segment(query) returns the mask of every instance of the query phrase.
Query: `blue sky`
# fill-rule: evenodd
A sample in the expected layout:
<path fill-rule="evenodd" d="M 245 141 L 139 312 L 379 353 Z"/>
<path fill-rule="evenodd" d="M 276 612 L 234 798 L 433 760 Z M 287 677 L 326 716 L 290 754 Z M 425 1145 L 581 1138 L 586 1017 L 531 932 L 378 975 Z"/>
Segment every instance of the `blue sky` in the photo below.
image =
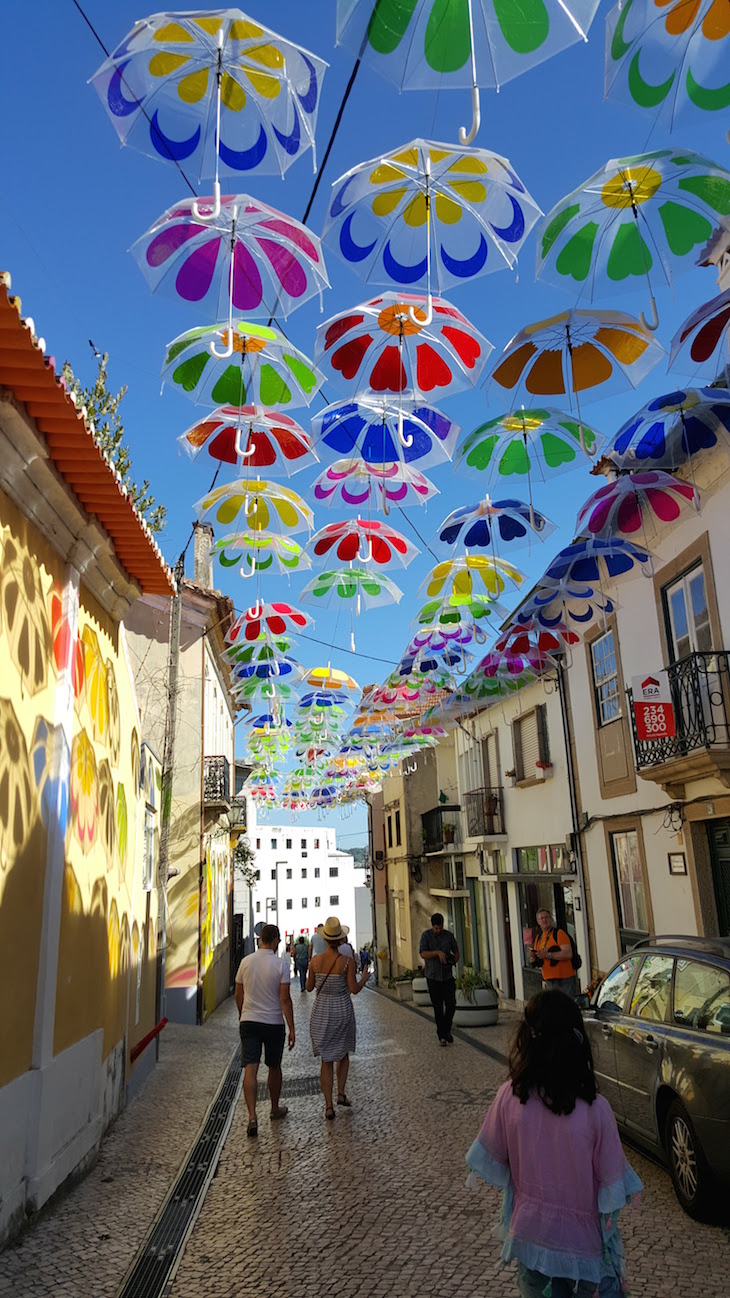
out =
<path fill-rule="evenodd" d="M 25 2 L 5 0 L 2 22 L 6 53 L 0 90 L 4 200 L 0 208 L 1 268 L 11 272 L 15 289 L 58 363 L 68 359 L 83 382 L 92 380 L 96 364 L 88 340 L 110 355 L 110 384 L 129 386 L 122 410 L 136 478 L 149 478 L 154 495 L 169 509 L 166 529 L 158 539 L 171 564 L 188 541 L 195 501 L 206 491 L 216 465 L 206 454 L 191 464 L 175 443 L 199 412 L 181 393 L 160 389 L 159 373 L 166 342 L 200 322 L 194 308 L 151 297 L 127 249 L 164 209 L 187 193 L 176 169 L 121 148 L 88 79 L 104 56 L 72 0 L 42 0 L 34 5 L 32 33 Z M 544 212 L 610 158 L 673 144 L 701 151 L 721 165 L 730 165 L 725 122 L 699 115 L 680 118 L 671 137 L 644 114 L 603 100 L 604 20 L 611 6 L 601 5 L 588 40 L 493 93 L 482 92 L 482 125 L 475 143 L 507 157 Z M 419 136 L 452 143 L 471 113 L 468 92 L 402 93 L 363 64 L 359 73 L 308 224 L 319 234 L 332 182 L 351 166 Z M 358 657 L 349 656 L 349 619 L 323 611 L 311 633 L 324 645 L 301 639 L 296 655 L 309 666 L 331 661 L 351 672 L 362 685 L 384 677 L 404 649 L 418 604 L 417 589 L 434 560 L 426 551 L 406 570 L 391 573 L 405 593 L 400 605 L 361 616 L 357 634 Z M 520 326 L 571 306 L 570 295 L 534 281 L 535 233 L 525 244 L 517 274 L 501 270 L 452 293 L 452 300 L 500 350 Z M 318 122 L 319 157 L 323 151 L 354 63 L 350 52 L 334 46 L 334 0 L 247 0 L 246 12 L 329 61 Z M 530 581 L 539 576 L 551 552 L 570 541 L 577 509 L 597 483 L 580 470 L 535 490 L 535 503 L 561 527 L 548 544 L 513 556 Z M 326 317 L 372 295 L 353 272 L 331 253 L 328 262 L 331 285 L 321 318 L 316 300 L 288 318 L 287 333 L 306 354 L 312 355 L 316 325 Z M 658 336 L 666 347 L 685 315 L 715 292 L 713 272 L 695 269 L 658 294 L 661 324 Z M 281 179 L 250 177 L 249 192 L 300 219 L 313 184 L 311 154 L 306 154 Z M 453 475 L 449 465 L 429 474 L 441 492 L 425 509 L 406 512 L 426 541 L 449 510 L 480 496 L 480 483 Z M 635 394 L 585 406 L 585 418 L 609 436 L 642 403 L 678 384 L 661 364 Z M 139 0 L 84 0 L 83 8 L 107 47 L 114 47 L 140 16 Z M 450 400 L 445 407 L 467 432 L 500 409 L 479 390 Z M 364 838 L 365 813 L 359 809 L 343 823 L 334 815 L 344 846 Z M 249 595 L 236 571 L 218 570 L 221 588 L 243 609 Z M 270 579 L 265 591 L 295 601 L 305 578 Z M 646 306 L 644 292 L 612 296 L 604 305 L 636 312 Z M 288 482 L 306 496 L 315 471 L 306 471 Z M 317 527 L 344 515 L 322 509 L 314 514 Z M 406 518 L 390 520 L 422 548 Z M 291 412 L 307 426 L 306 410 Z"/>

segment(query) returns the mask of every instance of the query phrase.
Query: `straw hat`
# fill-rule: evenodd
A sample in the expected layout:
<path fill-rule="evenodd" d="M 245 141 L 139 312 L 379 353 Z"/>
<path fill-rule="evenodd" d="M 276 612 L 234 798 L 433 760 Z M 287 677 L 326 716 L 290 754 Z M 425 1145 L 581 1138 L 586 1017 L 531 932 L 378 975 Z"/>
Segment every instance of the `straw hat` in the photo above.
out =
<path fill-rule="evenodd" d="M 322 932 L 323 937 L 329 942 L 334 941 L 342 941 L 349 930 L 343 927 L 336 916 L 331 916 L 325 922 Z"/>

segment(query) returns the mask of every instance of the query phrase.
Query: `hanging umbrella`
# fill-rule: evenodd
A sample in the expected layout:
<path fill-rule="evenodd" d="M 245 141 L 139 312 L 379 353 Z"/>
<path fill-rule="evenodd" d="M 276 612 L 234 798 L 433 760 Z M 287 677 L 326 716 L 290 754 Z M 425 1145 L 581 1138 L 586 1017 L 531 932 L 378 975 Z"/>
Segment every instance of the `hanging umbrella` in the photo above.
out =
<path fill-rule="evenodd" d="M 370 499 L 388 515 L 391 503 L 403 507 L 426 504 L 438 491 L 434 484 L 416 468 L 397 463 L 384 464 L 368 464 L 360 459 L 338 460 L 329 466 L 313 481 L 313 494 L 316 501 L 330 507 L 336 503 L 362 508 Z"/>
<path fill-rule="evenodd" d="M 359 612 L 360 603 L 367 609 L 400 602 L 402 591 L 387 577 L 362 568 L 347 567 L 340 569 L 322 572 L 305 585 L 300 593 L 300 602 L 319 603 L 324 607 L 330 607 L 340 601 L 356 601 Z"/>
<path fill-rule="evenodd" d="M 586 394 L 592 398 L 607 397 L 636 386 L 664 356 L 664 350 L 650 331 L 630 316 L 620 312 L 574 309 L 525 327 L 508 343 L 492 372 L 491 380 L 517 401 L 523 392 L 534 396 L 573 395 L 576 402 L 579 442 L 587 454 L 589 449 L 580 413 L 580 396 Z"/>
<path fill-rule="evenodd" d="M 380 0 L 374 7 L 371 0 L 337 0 L 337 42 L 346 44 L 360 58 L 367 58 L 379 72 L 396 83 L 399 89 L 434 89 L 472 87 L 472 124 L 468 134 L 463 127 L 458 130 L 461 144 L 469 144 L 476 134 L 480 123 L 479 87 L 499 88 L 503 84 L 580 40 L 586 40 L 599 0 L 548 0 L 528 10 L 524 6 L 506 7 L 489 0 L 467 0 L 462 5 L 431 0 Z"/>
<path fill-rule="evenodd" d="M 199 177 L 215 175 L 214 208 L 220 205 L 220 176 L 235 181 L 252 170 L 283 175 L 294 160 L 310 147 L 314 150 L 316 122 L 325 63 L 242 13 L 238 8 L 208 12 L 160 13 L 139 21 L 90 79 L 122 143 L 154 158 L 189 165 Z"/>
<path fill-rule="evenodd" d="M 310 404 L 321 384 L 322 378 L 307 358 L 282 335 L 270 327 L 236 320 L 231 331 L 226 325 L 194 328 L 181 335 L 168 345 L 162 371 L 163 382 L 170 382 L 189 394 L 196 404 L 226 405 L 242 407 L 248 404 L 285 408 Z M 223 343 L 223 351 L 218 350 L 218 343 Z"/>
<path fill-rule="evenodd" d="M 276 718 L 272 712 L 266 712 L 242 718 L 245 721 L 251 726 L 253 730 L 264 732 L 273 728 L 285 730 L 292 728 L 292 722 L 285 718 Z"/>
<path fill-rule="evenodd" d="M 276 528 L 286 535 L 313 529 L 313 513 L 304 499 L 288 487 L 260 479 L 225 483 L 214 488 L 198 501 L 194 507 L 200 519 L 214 520 L 223 525 L 233 524 L 242 512 L 247 529 L 253 532 L 269 530 Z"/>
<path fill-rule="evenodd" d="M 730 22 L 725 5 L 711 0 L 664 0 L 659 8 L 653 0 L 630 0 L 615 6 L 606 19 L 605 96 L 651 111 L 655 122 L 660 117 L 668 117 L 670 132 L 678 112 L 690 105 L 709 113 L 726 110 L 730 102 L 730 80 L 727 75 L 730 64 Z"/>
<path fill-rule="evenodd" d="M 730 392 L 715 388 L 699 388 L 676 391 L 656 397 L 627 421 L 607 446 L 606 455 L 621 469 L 650 468 L 673 470 L 689 461 L 691 466 L 693 456 L 721 444 L 730 450 Z"/>
<path fill-rule="evenodd" d="M 671 286 L 676 275 L 695 267 L 698 253 L 718 225 L 730 229 L 730 172 L 692 151 L 667 149 L 610 161 L 579 188 L 559 201 L 539 226 L 537 277 L 567 288 L 575 296 L 576 284 L 584 286 L 590 301 L 610 288 L 635 289 L 637 277 L 647 279 L 652 316 L 650 323 L 641 315 L 642 324 L 654 330 L 659 323 L 650 274 L 652 270 L 661 282 Z"/>
<path fill-rule="evenodd" d="M 526 652 L 520 652 L 510 648 L 501 649 L 493 648 L 483 657 L 471 673 L 473 679 L 481 673 L 484 677 L 499 678 L 506 676 L 520 676 L 526 673 L 540 675 L 557 666 L 557 659 L 551 654 L 531 646 Z"/>
<path fill-rule="evenodd" d="M 579 630 L 583 632 L 599 618 L 605 624 L 608 617 L 614 612 L 615 603 L 598 588 L 583 582 L 572 580 L 566 577 L 559 581 L 553 580 L 548 588 L 541 584 L 515 614 L 515 622 L 526 627 L 556 631 L 565 627 L 572 631 Z"/>
<path fill-rule="evenodd" d="M 542 213 L 506 159 L 480 148 L 466 149 L 417 138 L 391 152 L 357 165 L 335 182 L 323 230 L 323 239 L 369 283 L 409 287 L 424 285 L 427 293 L 426 317 L 429 322 L 433 312 L 432 287 L 440 293 L 471 278 L 514 265 L 523 242 Z"/>
<path fill-rule="evenodd" d="M 527 655 L 534 650 L 555 655 L 566 651 L 579 640 L 579 636 L 566 625 L 560 623 L 550 629 L 541 626 L 536 617 L 521 623 L 514 623 L 503 631 L 495 642 L 495 650 Z"/>
<path fill-rule="evenodd" d="M 304 676 L 304 682 L 311 685 L 320 691 L 326 691 L 335 694 L 343 694 L 343 692 L 361 689 L 352 676 L 343 671 L 332 668 L 330 664 L 325 667 L 311 668 Z"/>
<path fill-rule="evenodd" d="M 539 583 L 541 588 L 559 587 L 564 582 L 598 584 L 608 583 L 629 572 L 637 565 L 644 575 L 651 575 L 651 557 L 647 551 L 627 540 L 591 538 L 574 542 L 557 553 L 548 566 Z"/>
<path fill-rule="evenodd" d="M 297 698 L 296 690 L 293 685 L 278 678 L 265 678 L 254 677 L 236 682 L 232 687 L 232 696 L 238 701 L 254 701 L 272 708 Z"/>
<path fill-rule="evenodd" d="M 265 603 L 258 600 L 255 605 L 241 613 L 235 620 L 225 636 L 228 645 L 240 642 L 257 640 L 264 631 L 274 636 L 278 637 L 292 631 L 303 630 L 313 621 L 306 613 L 285 602 Z"/>
<path fill-rule="evenodd" d="M 265 571 L 273 567 L 280 573 L 311 569 L 311 561 L 308 555 L 297 542 L 286 536 L 281 536 L 269 531 L 245 531 L 230 533 L 214 541 L 211 547 L 211 555 L 216 556 L 223 567 L 232 567 L 242 562 L 241 575 L 248 578 L 255 572 Z"/>
<path fill-rule="evenodd" d="M 468 598 L 455 597 L 449 594 L 431 600 L 420 609 L 414 619 L 414 623 L 420 626 L 430 628 L 442 626 L 475 628 L 480 622 L 486 630 L 486 622 L 490 620 L 493 626 L 504 620 L 508 613 L 506 607 L 489 596 L 474 593 Z"/>
<path fill-rule="evenodd" d="M 484 643 L 487 633 L 476 624 L 472 625 L 467 622 L 454 625 L 445 624 L 434 626 L 426 625 L 424 629 L 416 631 L 406 649 L 406 654 L 417 654 L 421 652 L 439 653 L 456 646 L 463 648 L 474 642 Z"/>
<path fill-rule="evenodd" d="M 301 679 L 304 670 L 297 660 L 287 655 L 281 655 L 269 661 L 264 661 L 236 664 L 231 671 L 231 677 L 234 682 L 253 680 L 269 680 L 275 678 L 282 681 L 292 678 L 288 683 Z"/>
<path fill-rule="evenodd" d="M 338 792 L 334 785 L 329 784 L 327 785 L 321 785 L 312 789 L 308 796 L 309 804 L 314 807 L 325 807 L 334 805 L 337 800 Z"/>
<path fill-rule="evenodd" d="M 358 516 L 357 520 L 347 520 L 327 525 L 313 536 L 309 543 L 309 551 L 314 559 L 326 560 L 331 556 L 345 562 L 374 563 L 378 566 L 384 566 L 393 561 L 399 562 L 402 567 L 406 568 L 419 552 L 405 537 L 387 524 L 378 520 L 361 520 Z"/>
<path fill-rule="evenodd" d="M 465 438 L 457 453 L 455 471 L 464 470 L 474 476 L 483 474 L 486 485 L 490 486 L 506 478 L 525 478 L 531 499 L 533 478 L 545 483 L 557 474 L 585 464 L 584 455 L 593 456 L 605 440 L 595 429 L 558 410 L 547 408 L 526 408 L 522 407 L 498 416 L 481 424 Z"/>
<path fill-rule="evenodd" d="M 630 540 L 640 537 L 644 548 L 657 533 L 657 524 L 673 523 L 688 503 L 699 504 L 694 487 L 660 470 L 652 469 L 627 474 L 605 484 L 592 494 L 579 510 L 576 523 L 576 534 L 590 537 L 611 538 L 621 537 Z"/>
<path fill-rule="evenodd" d="M 346 709 L 350 702 L 346 695 L 338 697 L 326 688 L 315 688 L 303 694 L 300 699 L 297 709 L 297 715 L 317 712 L 326 713 L 331 720 L 344 718 Z"/>
<path fill-rule="evenodd" d="M 511 564 L 495 556 L 466 555 L 439 563 L 431 571 L 420 587 L 419 593 L 425 593 L 431 597 L 440 596 L 447 590 L 454 605 L 463 603 L 468 604 L 476 594 L 483 594 L 488 598 L 495 599 L 505 591 L 508 582 L 517 587 L 522 584 L 523 574 Z"/>
<path fill-rule="evenodd" d="M 341 456 L 362 458 L 367 463 L 380 464 L 399 461 L 407 465 L 417 465 L 421 471 L 451 458 L 460 427 L 440 411 L 413 393 L 406 393 L 396 399 L 386 396 L 370 396 L 361 392 L 355 399 L 347 399 L 333 403 L 312 417 L 311 426 L 318 447 L 325 447 Z"/>
<path fill-rule="evenodd" d="M 284 413 L 248 407 L 224 406 L 205 416 L 177 439 L 192 461 L 196 458 L 205 445 L 211 457 L 223 463 L 238 465 L 240 460 L 245 460 L 247 469 L 265 469 L 274 474 L 282 471 L 289 476 L 319 461 L 311 438 L 297 422 Z"/>
<path fill-rule="evenodd" d="M 406 652 L 398 664 L 395 674 L 404 677 L 432 676 L 444 673 L 447 669 L 460 666 L 470 659 L 472 655 L 461 647 L 452 647 L 447 645 L 442 647 L 439 651 L 425 649 L 415 653 Z"/>
<path fill-rule="evenodd" d="M 724 368 L 726 383 L 728 379 L 730 352 L 730 287 L 723 292 L 698 308 L 688 317 L 674 336 L 670 345 L 669 370 L 679 361 L 679 368 L 686 372 L 692 372 L 689 368 L 707 364 L 717 351 L 717 371 Z"/>
<path fill-rule="evenodd" d="M 494 502 L 487 497 L 476 504 L 461 506 L 448 515 L 439 528 L 438 540 L 446 545 L 455 546 L 460 540 L 466 548 L 493 548 L 503 543 L 515 548 L 528 544 L 534 539 L 545 541 L 557 527 L 547 517 L 524 502 L 514 499 L 504 499 Z"/>
<path fill-rule="evenodd" d="M 275 657 L 279 654 L 287 653 L 292 648 L 289 640 L 271 636 L 268 630 L 264 630 L 259 637 L 250 641 L 241 638 L 230 644 L 226 644 L 222 651 L 222 655 L 229 663 L 257 661 Z"/>

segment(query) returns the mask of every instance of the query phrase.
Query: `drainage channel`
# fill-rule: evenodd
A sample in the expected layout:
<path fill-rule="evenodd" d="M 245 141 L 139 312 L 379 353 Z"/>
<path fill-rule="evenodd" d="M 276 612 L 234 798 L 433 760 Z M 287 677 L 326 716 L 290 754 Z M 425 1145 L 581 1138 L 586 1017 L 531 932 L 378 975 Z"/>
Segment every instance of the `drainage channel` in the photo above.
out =
<path fill-rule="evenodd" d="M 193 1228 L 218 1162 L 232 1119 L 242 1071 L 240 1049 L 236 1049 L 196 1139 L 161 1208 L 149 1234 L 117 1293 L 117 1298 L 163 1298 L 168 1295 L 186 1242 Z"/>

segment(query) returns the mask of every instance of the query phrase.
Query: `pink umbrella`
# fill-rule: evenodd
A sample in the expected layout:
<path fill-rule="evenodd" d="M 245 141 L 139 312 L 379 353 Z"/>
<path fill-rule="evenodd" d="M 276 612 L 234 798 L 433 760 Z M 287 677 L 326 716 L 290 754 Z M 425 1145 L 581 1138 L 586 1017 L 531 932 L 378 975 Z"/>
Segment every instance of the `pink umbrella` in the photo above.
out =
<path fill-rule="evenodd" d="M 577 534 L 590 537 L 635 539 L 639 532 L 645 541 L 657 531 L 657 524 L 672 522 L 678 518 L 683 507 L 689 503 L 698 503 L 697 493 L 692 486 L 661 470 L 651 470 L 643 472 L 629 473 L 608 482 L 592 495 L 579 510 L 576 525 Z"/>
<path fill-rule="evenodd" d="M 362 507 L 372 497 L 387 515 L 391 502 L 403 507 L 410 505 L 426 503 L 438 490 L 431 481 L 416 469 L 402 463 L 370 464 L 361 459 L 344 459 L 331 464 L 314 480 L 314 499 L 326 505 L 341 503 L 351 506 Z"/>
<path fill-rule="evenodd" d="M 683 323 L 671 342 L 669 366 L 670 370 L 680 359 L 687 373 L 692 373 L 697 366 L 706 365 L 725 339 L 730 356 L 730 288 L 696 309 Z M 728 370 L 728 359 L 718 356 L 718 371 L 721 366 Z"/>

